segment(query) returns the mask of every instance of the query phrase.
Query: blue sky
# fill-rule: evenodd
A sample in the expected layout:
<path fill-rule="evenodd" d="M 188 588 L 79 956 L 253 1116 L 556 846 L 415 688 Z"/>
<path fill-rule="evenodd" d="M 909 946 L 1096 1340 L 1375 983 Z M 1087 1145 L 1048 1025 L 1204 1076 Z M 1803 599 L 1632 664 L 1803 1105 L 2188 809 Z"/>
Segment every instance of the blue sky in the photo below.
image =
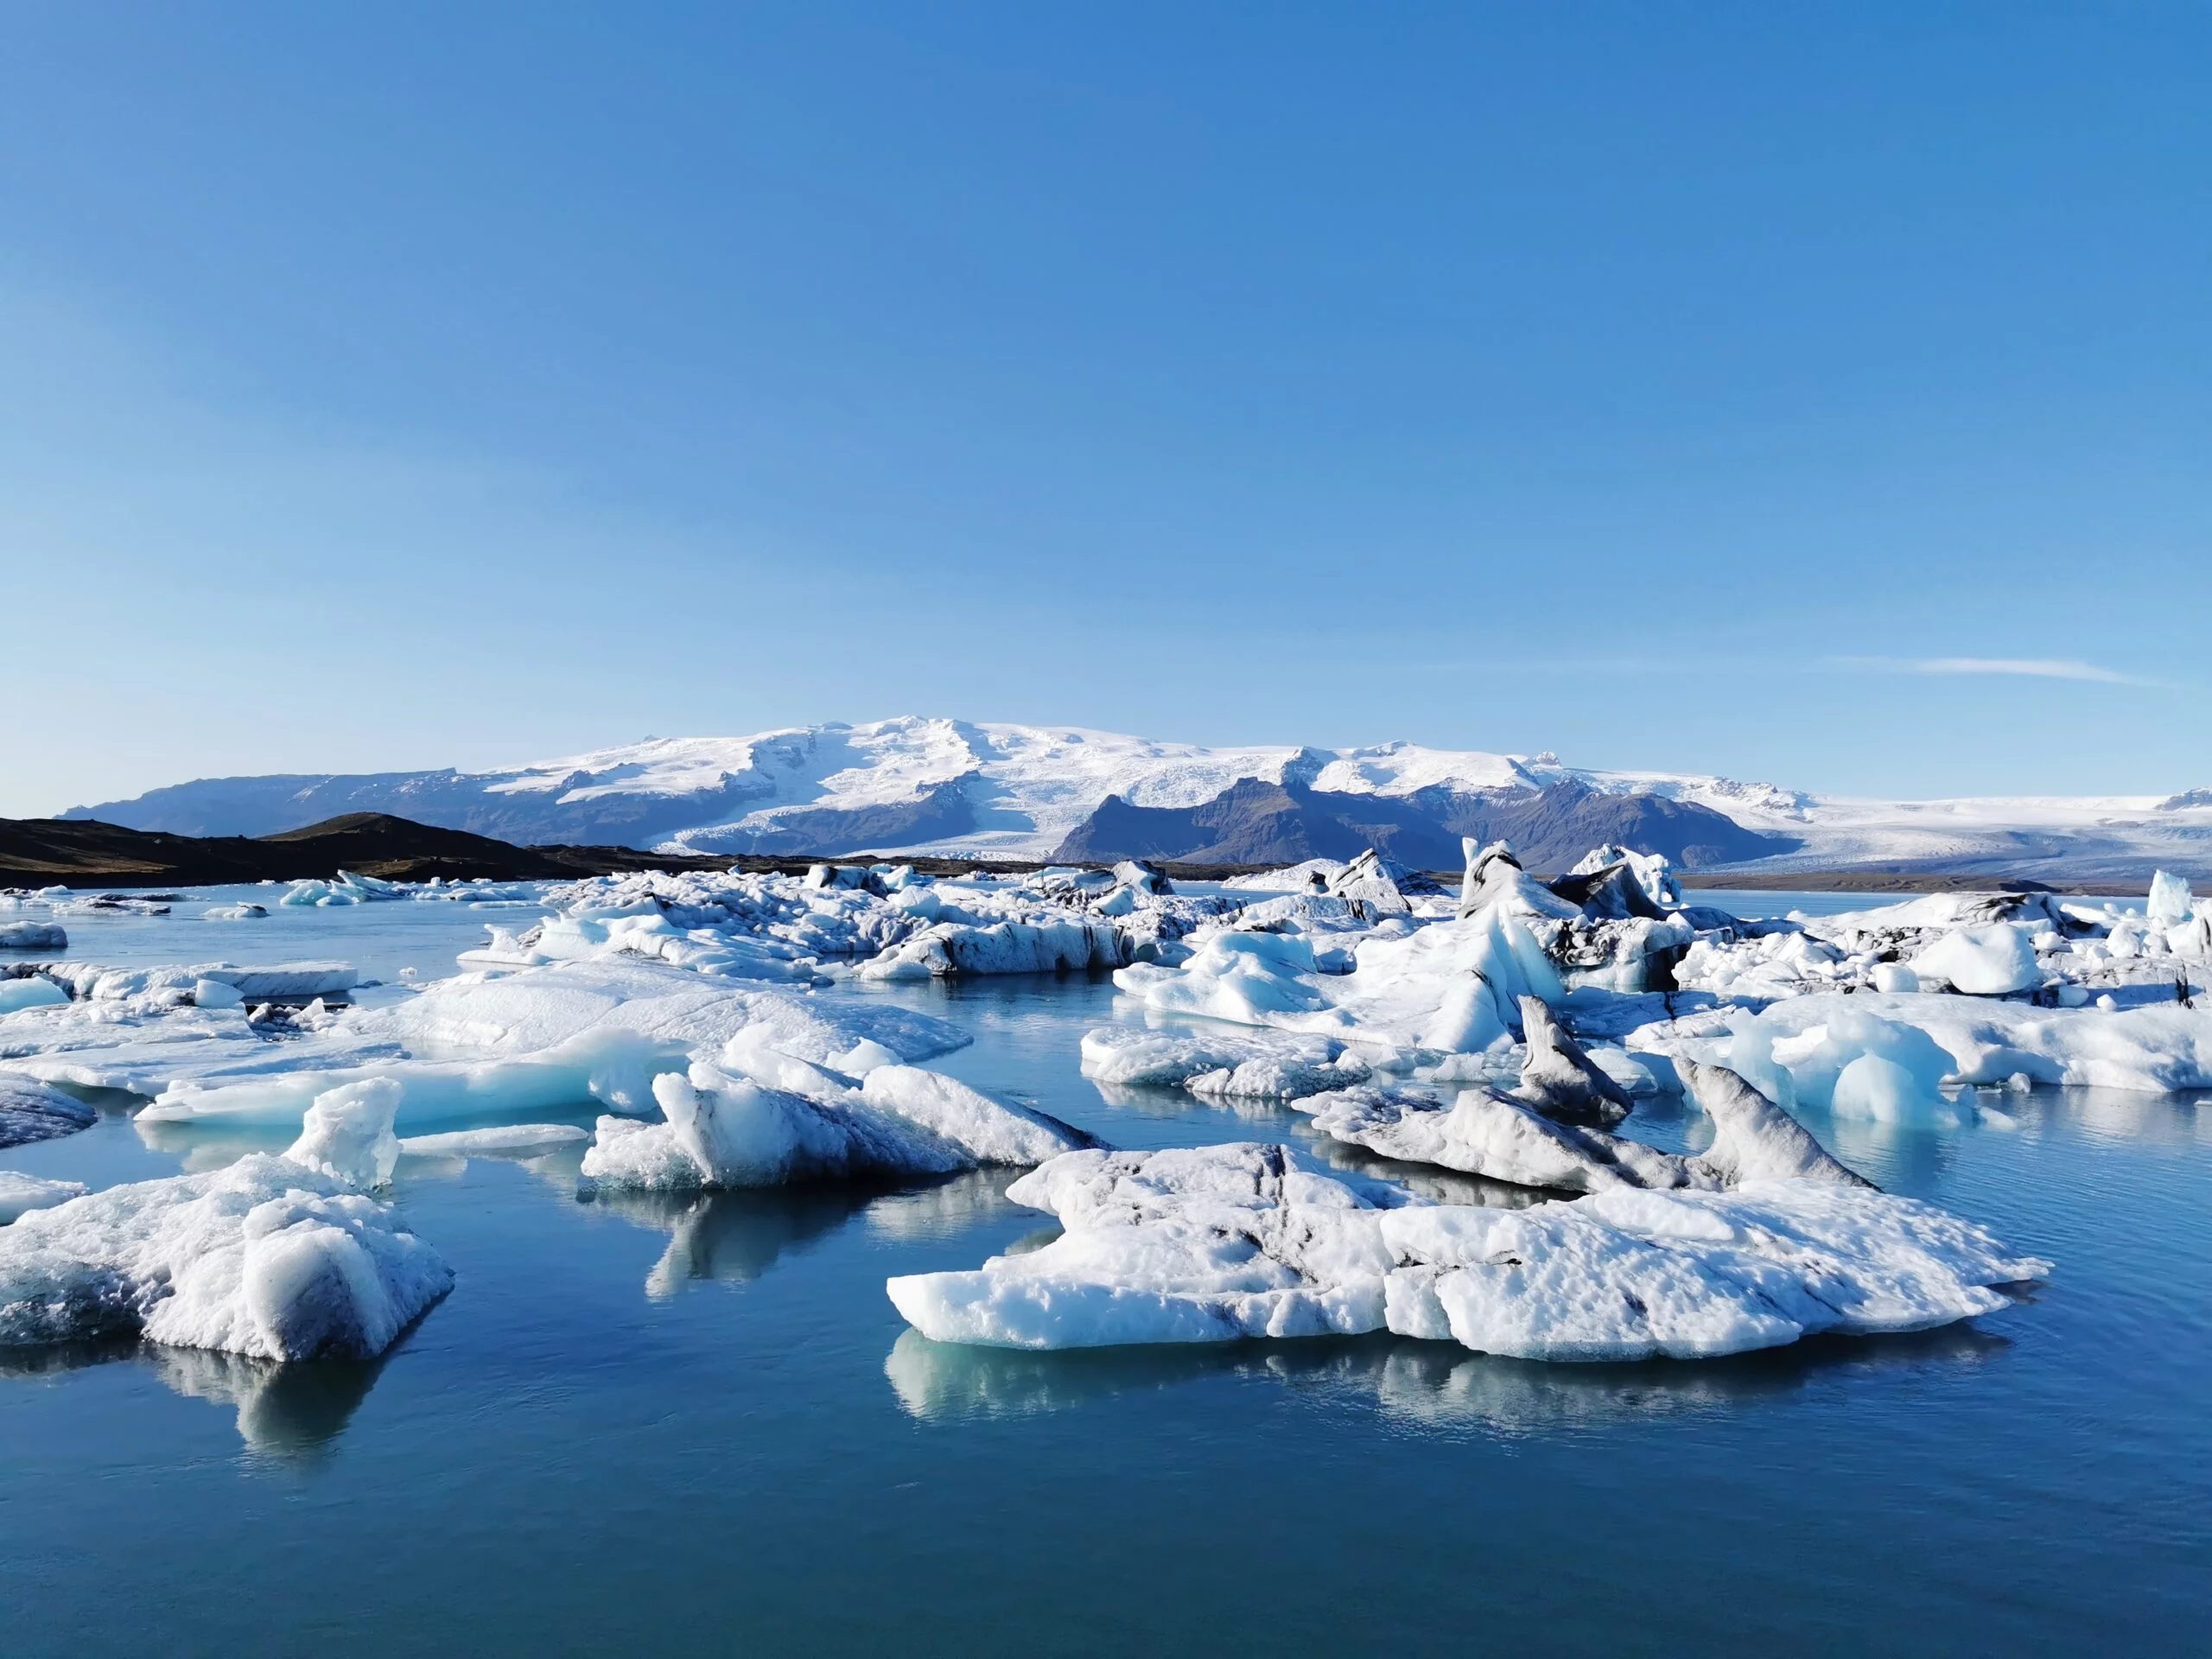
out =
<path fill-rule="evenodd" d="M 0 72 L 0 569 L 11 677 L 0 812 L 35 813 L 212 772 L 499 764 L 632 739 L 911 712 L 1090 725 L 1201 741 L 1432 742 L 1875 793 L 2167 791 L 2212 782 L 2205 656 L 2212 529 L 2212 11 L 2202 6 L 849 7 L 10 7 Z"/>

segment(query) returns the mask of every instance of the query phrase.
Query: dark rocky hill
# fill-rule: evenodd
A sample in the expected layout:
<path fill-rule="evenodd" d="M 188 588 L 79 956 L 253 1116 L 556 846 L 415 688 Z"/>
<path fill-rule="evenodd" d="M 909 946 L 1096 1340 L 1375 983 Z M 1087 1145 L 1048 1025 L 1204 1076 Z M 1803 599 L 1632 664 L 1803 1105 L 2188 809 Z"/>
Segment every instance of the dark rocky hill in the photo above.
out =
<path fill-rule="evenodd" d="M 1350 859 L 1370 846 L 1409 868 L 1455 872 L 1462 863 L 1461 838 L 1510 839 L 1525 866 L 1535 870 L 1565 870 L 1593 847 L 1611 842 L 1664 855 L 1683 869 L 1739 861 L 1792 851 L 1796 842 L 1750 830 L 1708 808 L 1656 795 L 1607 793 L 1570 781 L 1542 789 L 1466 793 L 1436 790 L 1395 797 L 1320 791 L 1297 784 L 1243 780 L 1205 804 L 1191 808 L 1146 808 L 1111 796 L 1064 841 L 1053 856 L 1066 861 L 1103 861 L 1128 857 L 1219 864 L 1281 865 L 1313 857 Z"/>

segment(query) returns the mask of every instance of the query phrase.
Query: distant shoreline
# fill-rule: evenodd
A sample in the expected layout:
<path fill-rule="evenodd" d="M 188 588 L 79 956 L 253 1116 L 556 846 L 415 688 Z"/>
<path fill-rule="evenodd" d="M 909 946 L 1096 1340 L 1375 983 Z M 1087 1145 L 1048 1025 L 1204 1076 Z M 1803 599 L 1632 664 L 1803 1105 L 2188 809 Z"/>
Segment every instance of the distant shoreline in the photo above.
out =
<path fill-rule="evenodd" d="M 1027 874 L 1058 861 L 1106 868 L 1104 861 L 857 854 L 767 856 L 755 855 L 671 855 L 623 847 L 518 846 L 466 832 L 435 828 L 386 815 L 364 812 L 275 836 L 201 838 L 134 830 L 92 820 L 0 820 L 0 887 L 34 888 L 55 885 L 86 889 L 222 885 L 272 880 L 329 879 L 341 868 L 389 880 L 563 879 L 652 869 L 800 873 L 811 863 L 894 861 L 931 875 Z M 2147 877 L 2045 882 L 2016 877 L 1879 869 L 1786 872 L 1677 871 L 1675 879 L 1685 890 L 1781 891 L 1904 894 L 1986 891 L 2046 891 L 2138 898 L 2148 892 Z M 1211 881 L 1268 872 L 1281 866 L 1147 860 L 1171 880 Z M 1460 870 L 1427 872 L 1441 882 L 1458 884 Z"/>
<path fill-rule="evenodd" d="M 1844 871 L 1772 873 L 1675 872 L 1675 880 L 1683 889 L 1921 894 L 1968 892 L 2053 892 L 2078 896 L 2141 897 L 2148 893 L 2148 880 L 2063 881 L 2053 884 L 2029 879 L 1926 872 Z"/>

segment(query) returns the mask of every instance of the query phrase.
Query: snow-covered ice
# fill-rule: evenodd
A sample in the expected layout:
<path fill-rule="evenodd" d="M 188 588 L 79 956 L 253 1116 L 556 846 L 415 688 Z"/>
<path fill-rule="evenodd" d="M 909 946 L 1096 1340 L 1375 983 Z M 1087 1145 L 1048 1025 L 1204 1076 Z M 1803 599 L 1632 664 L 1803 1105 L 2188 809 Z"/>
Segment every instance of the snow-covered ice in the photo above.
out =
<path fill-rule="evenodd" d="M 659 1075 L 652 1086 L 664 1121 L 654 1124 L 604 1116 L 582 1166 L 584 1175 L 609 1186 L 677 1190 L 771 1185 L 806 1179 L 942 1175 L 992 1165 L 1030 1165 L 1091 1142 L 1090 1137 L 1046 1115 L 995 1100 L 942 1074 L 893 1064 L 875 1065 L 859 1079 L 796 1061 L 769 1067 L 741 1043 L 724 1053 L 721 1065 L 696 1060 L 686 1072 Z"/>
<path fill-rule="evenodd" d="M 30 951 L 61 950 L 68 948 L 66 930 L 60 924 L 27 920 L 0 920 L 0 950 Z"/>
<path fill-rule="evenodd" d="M 287 1158 L 255 1154 L 219 1170 L 118 1186 L 26 1213 L 0 1231 L 0 1346 L 38 1344 L 131 1332 L 159 1344 L 224 1351 L 275 1360 L 375 1356 L 451 1286 L 452 1275 L 435 1250 L 404 1229 L 394 1211 Z"/>
<path fill-rule="evenodd" d="M 1924 1204 L 1852 1187 L 1808 1181 L 1758 1181 L 1728 1193 L 1618 1192 L 1514 1211 L 1402 1202 L 1390 1208 L 1348 1184 L 1298 1171 L 1285 1147 L 1240 1144 L 1150 1153 L 1077 1152 L 1055 1160 L 1014 1184 L 1007 1196 L 1058 1217 L 1064 1236 L 1039 1249 L 993 1258 L 980 1269 L 895 1277 L 886 1287 L 899 1313 L 926 1336 L 943 1341 L 1038 1349 L 1354 1334 L 1382 1329 L 1525 1358 L 1586 1361 L 1703 1357 L 1778 1345 L 1812 1332 L 1916 1331 L 1993 1311 L 2005 1300 L 1993 1287 L 2046 1277 L 2048 1263 L 2009 1254 L 1983 1230 Z"/>
<path fill-rule="evenodd" d="M 31 1211 L 52 1207 L 85 1194 L 88 1190 L 83 1183 L 42 1178 L 14 1170 L 0 1169 L 0 1227 L 10 1224 Z"/>

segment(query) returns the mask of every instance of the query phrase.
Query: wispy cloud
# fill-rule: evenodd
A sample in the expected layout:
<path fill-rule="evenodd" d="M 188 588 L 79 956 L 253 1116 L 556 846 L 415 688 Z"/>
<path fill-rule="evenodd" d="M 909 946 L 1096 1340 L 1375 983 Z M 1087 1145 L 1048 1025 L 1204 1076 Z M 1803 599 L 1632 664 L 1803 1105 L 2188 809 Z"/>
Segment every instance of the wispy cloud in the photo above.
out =
<path fill-rule="evenodd" d="M 1876 657 L 1841 657 L 1829 659 L 1834 665 L 1871 671 L 1936 676 L 1992 676 L 2025 677 L 2151 687 L 2160 682 L 2078 659 L 1955 657 L 1914 658 Z"/>

